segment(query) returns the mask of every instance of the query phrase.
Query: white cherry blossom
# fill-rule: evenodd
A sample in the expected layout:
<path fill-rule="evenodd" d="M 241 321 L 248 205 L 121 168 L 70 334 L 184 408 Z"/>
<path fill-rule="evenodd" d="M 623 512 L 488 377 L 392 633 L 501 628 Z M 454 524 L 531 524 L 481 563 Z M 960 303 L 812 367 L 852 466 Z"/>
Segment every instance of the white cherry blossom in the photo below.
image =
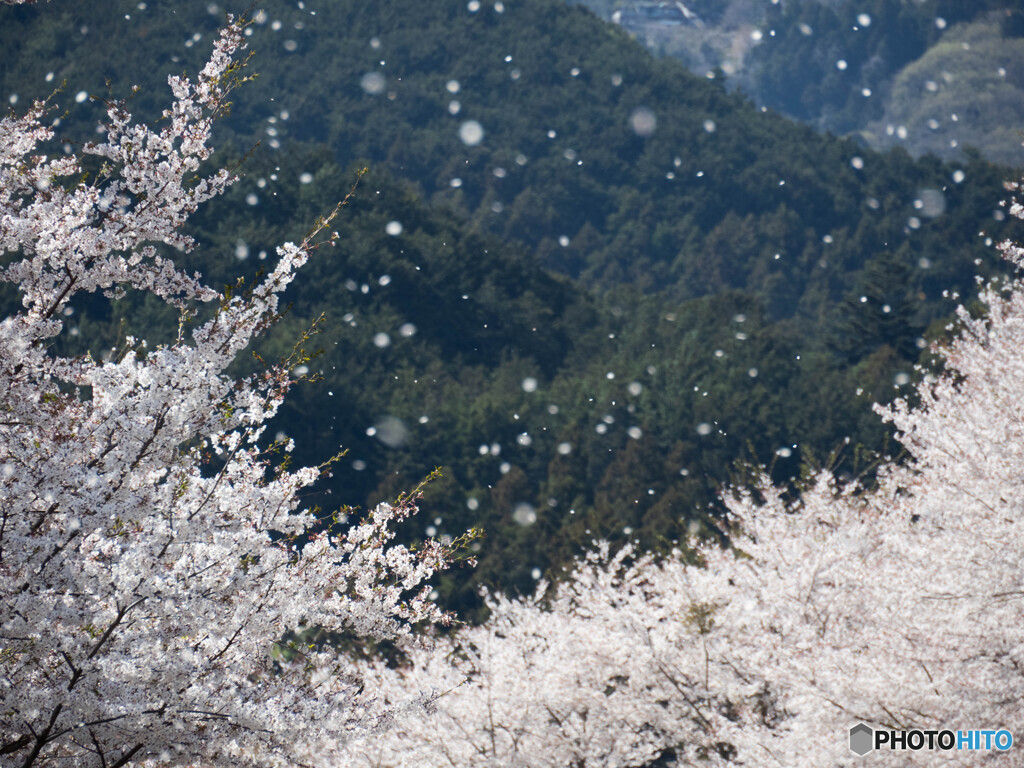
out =
<path fill-rule="evenodd" d="M 52 105 L 37 101 L 24 115 L 0 119 L 0 279 L 18 286 L 23 309 L 0 322 L 0 766 L 244 765 L 319 765 L 326 756 L 343 751 L 353 735 L 383 727 L 395 716 L 344 655 L 315 647 L 281 648 L 287 633 L 307 627 L 410 642 L 413 624 L 446 619 L 429 599 L 425 580 L 448 560 L 448 551 L 431 541 L 414 551 L 392 543 L 391 526 L 415 511 L 414 498 L 379 506 L 341 535 L 299 501 L 298 493 L 317 479 L 323 468 L 284 469 L 261 437 L 292 381 L 288 364 L 239 380 L 225 373 L 230 362 L 277 317 L 278 299 L 331 219 L 320 222 L 306 241 L 281 245 L 278 264 L 250 292 L 225 295 L 178 269 L 156 246 L 193 247 L 179 229 L 201 203 L 222 192 L 234 179 L 224 170 L 196 178 L 210 157 L 209 132 L 240 74 L 234 54 L 244 46 L 243 25 L 235 21 L 221 32 L 211 58 L 195 80 L 169 77 L 174 100 L 158 130 L 134 122 L 122 104 L 109 103 L 104 139 L 81 150 L 103 161 L 103 172 L 84 182 L 80 156 L 46 156 L 52 132 L 43 122 Z M 110 361 L 57 356 L 49 347 L 64 330 L 62 311 L 77 293 L 129 289 L 149 292 L 193 316 L 196 302 L 218 302 L 214 316 L 171 344 L 153 348 L 132 337 Z M 414 693 L 399 703 L 405 709 L 425 700 Z"/>

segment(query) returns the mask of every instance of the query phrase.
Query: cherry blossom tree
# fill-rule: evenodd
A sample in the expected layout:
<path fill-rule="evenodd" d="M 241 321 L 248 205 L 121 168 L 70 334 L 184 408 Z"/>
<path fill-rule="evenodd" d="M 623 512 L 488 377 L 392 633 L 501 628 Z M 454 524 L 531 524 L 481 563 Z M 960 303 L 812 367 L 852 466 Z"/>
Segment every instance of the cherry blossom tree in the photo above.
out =
<path fill-rule="evenodd" d="M 247 765 L 314 765 L 345 748 L 352 735 L 387 725 L 399 708 L 417 705 L 416 694 L 387 707 L 362 681 L 358 666 L 328 649 L 292 647 L 287 654 L 274 653 L 287 633 L 308 626 L 409 643 L 414 624 L 447 618 L 428 600 L 425 580 L 448 560 L 449 550 L 429 541 L 414 551 L 392 543 L 391 525 L 416 511 L 412 497 L 379 506 L 341 535 L 330 533 L 329 520 L 301 506 L 299 495 L 327 466 L 290 470 L 262 436 L 293 379 L 289 361 L 240 380 L 225 373 L 229 364 L 277 317 L 278 297 L 317 244 L 333 238 L 327 216 L 302 242 L 281 245 L 277 266 L 249 291 L 218 292 L 178 268 L 156 245 L 188 250 L 194 244 L 180 229 L 200 204 L 223 191 L 235 179 L 226 171 L 205 172 L 211 128 L 241 74 L 234 54 L 244 46 L 243 23 L 233 22 L 220 34 L 209 61 L 195 79 L 169 77 L 173 101 L 159 130 L 134 122 L 122 103 L 110 102 L 103 141 L 83 146 L 82 155 L 49 155 L 51 103 L 37 102 L 23 115 L 0 119 L 0 278 L 20 291 L 22 308 L 0 322 L 0 766 Z M 112 359 L 59 356 L 52 345 L 66 330 L 62 315 L 76 295 L 100 291 L 111 297 L 126 289 L 147 292 L 181 309 L 183 320 L 176 342 L 154 347 L 130 336 Z M 216 306 L 211 318 L 199 323 L 194 307 L 203 302 Z M 83 163 L 101 169 L 85 180 Z"/>
<path fill-rule="evenodd" d="M 392 668 L 378 664 L 375 684 L 386 697 L 402 700 L 412 691 L 433 688 L 437 693 L 432 716 L 407 718 L 386 733 L 361 745 L 343 765 L 403 768 L 435 766 L 620 768 L 625 766 L 725 764 L 735 751 L 727 739 L 738 723 L 752 730 L 762 729 L 769 704 L 761 682 L 719 662 L 726 637 L 715 631 L 709 606 L 694 600 L 690 566 L 678 551 L 664 560 L 626 548 L 611 557 L 606 544 L 585 558 L 565 580 L 550 589 L 543 583 L 532 597 L 516 599 L 492 595 L 488 600 L 491 615 L 486 625 L 466 628 L 439 643 L 432 651 L 413 651 L 408 663 Z"/>
<path fill-rule="evenodd" d="M 777 708 L 786 714 L 775 729 L 737 732 L 732 742 L 750 765 L 856 765 L 859 758 L 847 750 L 846 730 L 857 722 L 898 730 L 1005 729 L 1017 737 L 1024 729 L 1024 574 L 1024 389 L 1024 282 L 1019 278 L 987 285 L 980 294 L 986 313 L 976 318 L 961 308 L 955 338 L 941 350 L 946 366 L 941 376 L 924 376 L 913 401 L 902 399 L 878 412 L 895 425 L 910 461 L 884 468 L 875 487 L 839 486 L 827 472 L 819 474 L 796 502 L 788 502 L 764 481 L 758 491 L 729 498 L 730 511 L 745 535 L 735 541 L 746 556 L 706 548 L 701 590 L 717 590 L 715 618 L 729 639 L 729 659 L 757 671 L 777 697 Z M 887 765 L 1014 765 L 1020 762 L 1013 750 L 976 753 L 936 750 L 882 752 L 876 759 Z M 1009 241 L 1000 246 L 1010 263 L 1020 267 L 1024 251 Z M 1024 219 L 1024 209 L 1014 200 L 1010 213 Z"/>

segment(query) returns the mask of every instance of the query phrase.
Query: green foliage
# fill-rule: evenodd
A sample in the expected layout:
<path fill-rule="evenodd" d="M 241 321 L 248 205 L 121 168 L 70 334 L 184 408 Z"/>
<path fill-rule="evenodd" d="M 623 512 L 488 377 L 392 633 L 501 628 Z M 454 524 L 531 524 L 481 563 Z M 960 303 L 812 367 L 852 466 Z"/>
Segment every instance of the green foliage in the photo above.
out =
<path fill-rule="evenodd" d="M 898 72 L 893 81 L 885 112 L 876 123 L 866 127 L 868 140 L 895 141 L 886 137 L 887 126 L 903 126 L 909 131 L 908 138 L 918 150 L 946 154 L 951 143 L 982 148 L 991 160 L 1015 166 L 1021 165 L 1021 129 L 1024 119 L 1024 38 L 1007 36 L 1005 23 L 1016 17 L 1002 15 L 952 28 L 922 56 Z"/>

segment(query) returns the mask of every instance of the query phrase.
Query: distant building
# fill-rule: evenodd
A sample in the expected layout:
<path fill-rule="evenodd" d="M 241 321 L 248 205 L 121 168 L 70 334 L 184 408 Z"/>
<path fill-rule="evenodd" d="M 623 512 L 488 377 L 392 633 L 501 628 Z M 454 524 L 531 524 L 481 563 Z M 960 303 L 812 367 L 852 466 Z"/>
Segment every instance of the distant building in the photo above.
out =
<path fill-rule="evenodd" d="M 636 30 L 650 26 L 674 27 L 679 26 L 703 26 L 698 16 L 690 10 L 681 2 L 640 2 L 626 5 L 614 11 L 611 17 L 612 22 L 631 30 Z"/>

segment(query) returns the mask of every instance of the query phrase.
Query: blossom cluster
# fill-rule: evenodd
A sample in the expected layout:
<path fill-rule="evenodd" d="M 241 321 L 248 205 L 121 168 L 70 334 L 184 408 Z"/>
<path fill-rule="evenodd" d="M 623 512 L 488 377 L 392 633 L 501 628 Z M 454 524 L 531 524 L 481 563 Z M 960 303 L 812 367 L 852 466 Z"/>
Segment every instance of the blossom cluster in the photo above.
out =
<path fill-rule="evenodd" d="M 414 690 L 435 690 L 432 716 L 407 718 L 379 737 L 364 743 L 339 765 L 386 767 L 453 765 L 484 768 L 503 766 L 600 766 L 604 768 L 658 764 L 706 764 L 708 760 L 730 754 L 731 718 L 756 722 L 764 696 L 757 680 L 748 680 L 714 659 L 723 640 L 710 631 L 710 612 L 693 604 L 689 568 L 679 557 L 661 560 L 625 548 L 612 557 L 605 545 L 577 564 L 571 576 L 556 586 L 542 585 L 530 599 L 489 596 L 490 620 L 483 626 L 466 628 L 429 650 L 413 651 L 407 664 L 392 668 L 379 664 L 374 682 L 384 696 L 400 700 Z M 737 705 L 727 712 L 720 704 L 728 699 Z"/>
<path fill-rule="evenodd" d="M 415 624 L 446 619 L 429 599 L 425 580 L 448 560 L 448 551 L 432 541 L 415 551 L 393 543 L 392 526 L 416 510 L 412 499 L 381 505 L 343 533 L 300 503 L 300 493 L 317 480 L 323 468 L 287 469 L 263 437 L 267 420 L 274 416 L 293 378 L 287 363 L 238 380 L 225 372 L 237 355 L 277 317 L 278 298 L 314 248 L 314 234 L 278 249 L 279 262 L 261 282 L 242 295 L 225 295 L 177 267 L 167 250 L 193 247 L 180 228 L 201 203 L 222 192 L 234 179 L 226 170 L 203 171 L 211 155 L 210 132 L 240 74 L 235 55 L 244 45 L 243 24 L 233 21 L 221 32 L 209 61 L 195 79 L 169 77 L 173 100 L 158 131 L 134 121 L 122 103 L 109 102 L 103 141 L 84 145 L 81 155 L 48 155 L 50 103 L 37 102 L 23 115 L 0 119 L 0 279 L 19 289 L 22 309 L 0 321 L 0 765 L 312 765 L 343 748 L 353 735 L 377 727 L 393 714 L 362 682 L 358 667 L 343 655 L 317 647 L 279 647 L 285 637 L 306 627 L 407 642 Z M 64 331 L 64 311 L 77 295 L 101 291 L 112 298 L 127 290 L 143 291 L 177 307 L 192 321 L 199 302 L 215 303 L 213 316 L 170 344 L 153 347 L 131 336 L 111 359 L 60 356 L 52 344 Z M 84 164 L 101 169 L 87 177 Z"/>

